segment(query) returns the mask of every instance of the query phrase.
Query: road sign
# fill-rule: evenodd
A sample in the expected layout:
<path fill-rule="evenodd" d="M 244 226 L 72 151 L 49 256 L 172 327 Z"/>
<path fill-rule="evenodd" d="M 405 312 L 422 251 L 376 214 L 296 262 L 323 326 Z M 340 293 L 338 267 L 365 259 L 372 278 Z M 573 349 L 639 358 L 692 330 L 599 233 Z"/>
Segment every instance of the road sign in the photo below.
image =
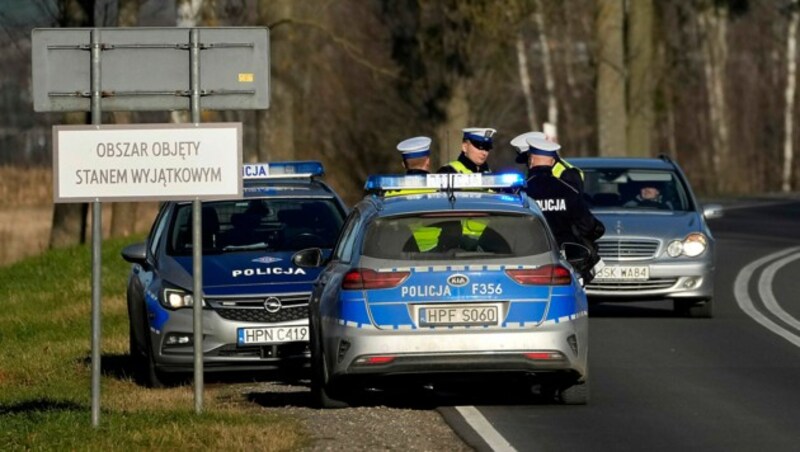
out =
<path fill-rule="evenodd" d="M 241 197 L 242 135 L 242 123 L 208 123 L 204 124 L 160 124 L 81 126 L 54 126 L 54 202 L 173 200 L 198 198 L 204 200 Z"/>
<path fill-rule="evenodd" d="M 224 110 L 267 109 L 269 105 L 269 31 L 264 27 L 209 28 L 78 28 L 34 29 L 32 33 L 32 63 L 34 110 L 39 112 L 54 111 L 91 111 L 91 33 L 97 33 L 101 56 L 100 62 L 102 111 L 149 110 L 190 110 L 191 68 L 189 54 L 191 50 L 190 30 L 197 30 L 202 63 L 199 72 L 202 109 Z"/>

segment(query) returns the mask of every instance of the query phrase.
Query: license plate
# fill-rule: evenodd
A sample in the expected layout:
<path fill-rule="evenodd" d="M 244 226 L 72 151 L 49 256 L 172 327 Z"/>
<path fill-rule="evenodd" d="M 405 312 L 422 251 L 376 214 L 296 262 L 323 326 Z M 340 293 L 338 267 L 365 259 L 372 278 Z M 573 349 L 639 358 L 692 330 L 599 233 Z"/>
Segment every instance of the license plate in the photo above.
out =
<path fill-rule="evenodd" d="M 292 327 L 273 327 L 251 328 L 242 328 L 238 329 L 238 345 L 250 345 L 269 344 L 304 341 L 308 341 L 309 333 L 309 326 L 294 326 Z"/>
<path fill-rule="evenodd" d="M 418 311 L 418 325 L 423 326 L 470 326 L 497 325 L 499 321 L 499 310 L 497 305 L 438 305 L 434 306 L 421 306 Z"/>
<path fill-rule="evenodd" d="M 615 266 L 607 265 L 595 276 L 595 280 L 642 280 L 640 281 L 648 280 L 650 276 L 650 270 L 649 266 Z"/>

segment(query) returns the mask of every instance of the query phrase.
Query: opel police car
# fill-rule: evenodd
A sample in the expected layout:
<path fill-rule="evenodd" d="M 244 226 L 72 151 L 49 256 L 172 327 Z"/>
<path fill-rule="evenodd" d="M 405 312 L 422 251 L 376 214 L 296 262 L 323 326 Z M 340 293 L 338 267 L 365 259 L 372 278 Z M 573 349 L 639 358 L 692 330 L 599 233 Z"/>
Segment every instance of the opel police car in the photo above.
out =
<path fill-rule="evenodd" d="M 445 381 L 454 375 L 459 378 L 509 376 L 530 382 L 563 403 L 584 404 L 588 399 L 587 337 L 587 300 L 571 264 L 564 259 L 537 205 L 523 192 L 524 178 L 519 174 L 438 174 L 413 176 L 372 176 L 365 185 L 369 193 L 351 212 L 330 258 L 320 249 L 301 250 L 293 260 L 303 268 L 324 267 L 311 296 L 312 395 L 321 407 L 345 406 L 363 388 L 375 389 L 388 382 Z"/>
<path fill-rule="evenodd" d="M 299 250 L 313 246 L 328 256 L 335 242 L 346 215 L 346 208 L 335 192 L 320 179 L 324 169 L 319 162 L 285 162 L 279 163 L 245 165 L 243 169 L 243 198 L 202 203 L 203 333 L 204 370 L 263 369 L 290 366 L 307 367 L 309 356 L 308 302 L 313 282 L 320 273 L 320 269 L 296 267 L 290 257 Z M 156 387 L 178 380 L 193 369 L 193 312 L 192 207 L 192 202 L 167 202 L 161 207 L 146 241 L 126 247 L 121 254 L 132 266 L 127 292 L 130 333 L 130 350 L 143 383 Z"/>

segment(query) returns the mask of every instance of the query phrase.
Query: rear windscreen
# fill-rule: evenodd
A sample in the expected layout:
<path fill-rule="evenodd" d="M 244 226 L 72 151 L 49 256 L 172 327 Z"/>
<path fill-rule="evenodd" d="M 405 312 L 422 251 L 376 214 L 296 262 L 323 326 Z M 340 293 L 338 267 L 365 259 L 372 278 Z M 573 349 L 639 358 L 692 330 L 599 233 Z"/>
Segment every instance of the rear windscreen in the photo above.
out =
<path fill-rule="evenodd" d="M 363 247 L 362 254 L 367 257 L 396 260 L 461 260 L 518 257 L 536 255 L 550 250 L 546 229 L 538 218 L 526 215 L 486 214 L 456 214 L 404 217 L 377 218 L 368 227 Z"/>

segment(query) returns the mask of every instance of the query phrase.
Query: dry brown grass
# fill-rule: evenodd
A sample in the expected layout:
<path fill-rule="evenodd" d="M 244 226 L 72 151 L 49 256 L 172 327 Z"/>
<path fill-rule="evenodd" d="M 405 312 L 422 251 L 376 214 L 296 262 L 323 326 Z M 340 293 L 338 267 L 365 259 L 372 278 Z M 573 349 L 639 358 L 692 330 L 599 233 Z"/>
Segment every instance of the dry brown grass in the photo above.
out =
<path fill-rule="evenodd" d="M 46 250 L 49 244 L 53 207 L 52 172 L 51 168 L 26 168 L 7 166 L 0 166 L 0 266 L 9 264 L 26 257 L 36 255 Z M 158 203 L 139 203 L 134 233 L 148 231 L 158 209 Z M 112 210 L 112 203 L 103 203 L 103 221 L 104 237 L 109 238 Z M 87 230 L 91 231 L 91 222 L 88 218 Z"/>

